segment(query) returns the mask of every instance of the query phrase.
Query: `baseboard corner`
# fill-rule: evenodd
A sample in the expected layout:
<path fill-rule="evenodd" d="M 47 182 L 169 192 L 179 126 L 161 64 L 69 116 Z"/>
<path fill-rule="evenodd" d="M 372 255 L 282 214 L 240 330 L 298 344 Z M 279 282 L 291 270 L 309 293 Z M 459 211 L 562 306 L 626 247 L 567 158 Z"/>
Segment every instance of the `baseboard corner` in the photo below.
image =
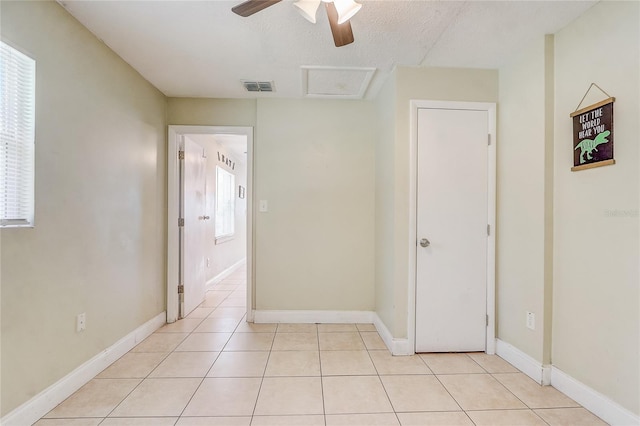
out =
<path fill-rule="evenodd" d="M 394 338 L 393 336 L 379 316 L 373 311 L 373 323 L 380 336 L 393 356 L 404 356 L 411 355 L 415 353 L 414 349 L 410 347 L 409 340 L 408 338 Z"/>
<path fill-rule="evenodd" d="M 538 383 L 542 385 L 548 385 L 550 382 L 550 368 L 544 365 L 519 349 L 512 345 L 499 339 L 496 339 L 496 354 Z"/>

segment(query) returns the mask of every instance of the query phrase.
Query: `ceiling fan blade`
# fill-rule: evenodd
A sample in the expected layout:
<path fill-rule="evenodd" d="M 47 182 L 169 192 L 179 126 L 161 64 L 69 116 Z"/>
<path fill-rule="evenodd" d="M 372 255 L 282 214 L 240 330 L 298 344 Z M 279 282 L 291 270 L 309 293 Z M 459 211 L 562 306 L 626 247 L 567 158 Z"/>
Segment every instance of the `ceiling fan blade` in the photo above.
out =
<path fill-rule="evenodd" d="M 232 10 L 235 13 L 243 17 L 247 17 L 281 1 L 282 0 L 249 0 L 233 7 Z"/>
<path fill-rule="evenodd" d="M 333 2 L 327 2 L 325 5 L 334 41 L 336 47 L 340 47 L 354 42 L 354 38 L 351 26 L 349 21 L 342 24 L 338 24 L 338 12 Z"/>

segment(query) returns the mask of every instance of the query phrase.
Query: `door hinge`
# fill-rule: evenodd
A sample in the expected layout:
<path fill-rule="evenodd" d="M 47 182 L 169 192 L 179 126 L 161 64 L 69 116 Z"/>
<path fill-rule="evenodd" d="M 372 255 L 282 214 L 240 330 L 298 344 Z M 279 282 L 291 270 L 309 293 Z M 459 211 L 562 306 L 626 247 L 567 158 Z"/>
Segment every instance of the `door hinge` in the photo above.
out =
<path fill-rule="evenodd" d="M 491 145 L 491 134 L 488 134 L 488 145 Z"/>
<path fill-rule="evenodd" d="M 490 325 L 489 324 L 489 317 L 487 313 L 486 318 L 486 326 Z"/>
<path fill-rule="evenodd" d="M 179 218 L 178 221 L 178 226 L 180 227 L 184 227 L 185 224 L 184 219 L 185 218 Z"/>
<path fill-rule="evenodd" d="M 488 223 L 487 228 L 487 236 L 490 236 L 490 226 Z"/>
<path fill-rule="evenodd" d="M 184 160 L 185 158 L 185 152 L 183 151 L 178 151 L 178 159 L 180 160 Z"/>
<path fill-rule="evenodd" d="M 184 286 L 183 284 L 179 284 L 178 287 L 178 294 L 184 294 Z"/>

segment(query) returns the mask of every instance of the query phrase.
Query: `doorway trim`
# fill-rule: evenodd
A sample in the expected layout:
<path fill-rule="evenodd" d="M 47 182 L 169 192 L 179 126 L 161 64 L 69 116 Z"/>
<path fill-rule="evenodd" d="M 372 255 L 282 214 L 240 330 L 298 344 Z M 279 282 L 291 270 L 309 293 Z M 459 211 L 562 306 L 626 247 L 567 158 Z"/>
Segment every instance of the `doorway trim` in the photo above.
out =
<path fill-rule="evenodd" d="M 409 222 L 408 245 L 409 250 L 408 303 L 408 313 L 407 334 L 410 351 L 415 354 L 416 310 L 416 278 L 417 258 L 416 254 L 417 238 L 417 181 L 418 109 L 440 109 L 473 110 L 487 111 L 489 120 L 488 127 L 489 136 L 488 157 L 488 211 L 487 219 L 491 230 L 487 240 L 487 293 L 486 308 L 487 316 L 486 339 L 486 354 L 494 354 L 496 345 L 495 334 L 495 258 L 496 214 L 496 103 L 419 100 L 410 100 L 409 192 Z"/>
<path fill-rule="evenodd" d="M 244 135 L 247 139 L 247 186 L 246 190 L 247 208 L 246 220 L 247 226 L 246 260 L 247 280 L 247 313 L 246 320 L 253 323 L 254 311 L 254 273 L 253 269 L 254 249 L 254 228 L 253 189 L 254 185 L 253 160 L 254 147 L 253 140 L 253 127 L 213 126 L 168 125 L 167 170 L 167 319 L 167 323 L 175 322 L 178 318 L 179 312 L 178 286 L 179 282 L 179 232 L 178 225 L 180 172 L 178 154 L 180 136 L 187 134 L 223 134 Z"/>

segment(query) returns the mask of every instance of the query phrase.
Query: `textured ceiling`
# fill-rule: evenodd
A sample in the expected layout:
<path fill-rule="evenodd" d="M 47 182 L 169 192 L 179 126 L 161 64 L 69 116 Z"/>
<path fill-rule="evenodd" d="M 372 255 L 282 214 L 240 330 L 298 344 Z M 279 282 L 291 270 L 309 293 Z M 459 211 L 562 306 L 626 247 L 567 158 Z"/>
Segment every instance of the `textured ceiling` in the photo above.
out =
<path fill-rule="evenodd" d="M 242 1 L 128 1 L 60 0 L 61 4 L 84 25 L 167 96 L 233 98 L 276 97 L 298 98 L 304 96 L 302 67 L 374 68 L 375 72 L 364 98 L 373 99 L 395 65 L 486 68 L 498 68 L 524 44 L 536 37 L 556 32 L 593 5 L 596 1 L 494 1 L 362 0 L 363 7 L 351 21 L 356 42 L 340 48 L 334 46 L 326 14 L 322 7 L 318 11 L 316 24 L 311 24 L 298 13 L 291 1 L 285 0 L 247 18 L 240 17 L 231 12 L 231 7 Z M 325 73 L 325 81 L 314 80 L 314 84 L 324 89 L 356 84 L 342 73 Z M 274 81 L 276 89 L 274 93 L 246 93 L 240 80 Z M 331 81 L 339 75 L 346 81 Z"/>

